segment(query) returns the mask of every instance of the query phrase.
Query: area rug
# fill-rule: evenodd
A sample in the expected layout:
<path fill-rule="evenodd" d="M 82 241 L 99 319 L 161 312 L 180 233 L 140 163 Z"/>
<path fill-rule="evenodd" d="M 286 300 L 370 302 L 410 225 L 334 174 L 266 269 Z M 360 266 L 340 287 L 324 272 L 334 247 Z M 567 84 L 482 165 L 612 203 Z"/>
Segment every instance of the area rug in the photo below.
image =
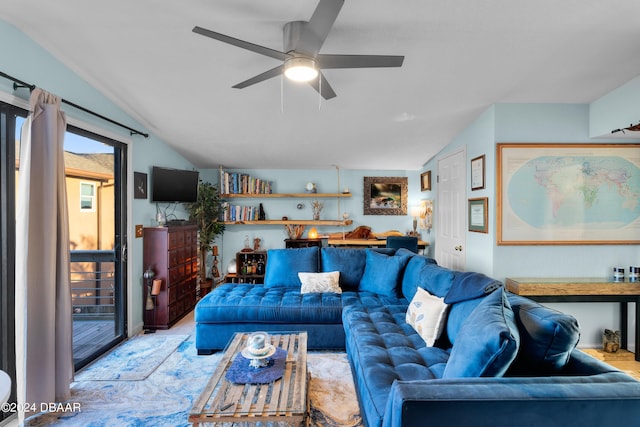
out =
<path fill-rule="evenodd" d="M 77 375 L 77 381 L 135 381 L 144 380 L 153 372 L 187 339 L 189 335 L 158 335 L 138 335 L 127 341 Z"/>
<path fill-rule="evenodd" d="M 57 412 L 33 416 L 26 421 L 25 426 L 100 427 L 124 426 L 131 427 L 186 427 L 191 425 L 188 421 L 188 414 L 219 362 L 222 353 L 217 353 L 210 356 L 197 356 L 194 339 L 191 335 L 150 375 L 143 381 L 91 381 L 78 374 L 77 381 L 72 386 L 72 398 L 60 405 Z M 362 423 L 350 369 L 345 353 L 327 352 L 308 352 L 310 416 L 310 425 L 316 427 L 361 427 Z M 276 424 L 257 423 L 258 426 L 275 427 Z M 236 427 L 228 422 L 221 427 Z"/>

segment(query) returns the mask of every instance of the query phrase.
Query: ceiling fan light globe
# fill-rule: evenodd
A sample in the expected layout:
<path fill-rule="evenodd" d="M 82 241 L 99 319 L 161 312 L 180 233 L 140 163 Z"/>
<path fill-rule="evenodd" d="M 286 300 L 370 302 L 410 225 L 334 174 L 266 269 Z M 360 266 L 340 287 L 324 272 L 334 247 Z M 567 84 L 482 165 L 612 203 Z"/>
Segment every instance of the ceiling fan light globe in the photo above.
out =
<path fill-rule="evenodd" d="M 291 80 L 301 82 L 307 82 L 317 78 L 318 74 L 315 61 L 311 58 L 297 57 L 286 60 L 284 66 L 285 71 L 284 72 L 285 76 Z"/>

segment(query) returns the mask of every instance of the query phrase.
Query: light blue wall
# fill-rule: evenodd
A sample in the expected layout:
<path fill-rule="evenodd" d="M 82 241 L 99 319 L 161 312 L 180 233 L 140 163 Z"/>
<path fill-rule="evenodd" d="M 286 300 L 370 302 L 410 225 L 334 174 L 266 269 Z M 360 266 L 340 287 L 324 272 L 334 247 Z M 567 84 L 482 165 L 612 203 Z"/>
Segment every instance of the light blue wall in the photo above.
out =
<path fill-rule="evenodd" d="M 516 143 L 533 142 L 595 143 L 608 142 L 630 143 L 638 140 L 604 139 L 593 140 L 589 137 L 590 105 L 560 104 L 497 104 L 488 109 L 437 156 L 424 166 L 424 170 L 437 171 L 437 159 L 461 147 L 467 147 L 467 161 L 482 154 L 486 155 L 486 190 L 467 191 L 467 197 L 489 197 L 489 214 L 490 234 L 467 233 L 467 270 L 481 271 L 503 281 L 508 277 L 573 277 L 607 277 L 614 265 L 630 266 L 640 264 L 640 249 L 639 245 L 497 246 L 496 241 L 496 144 L 500 142 Z M 592 303 L 587 304 L 547 304 L 577 316 L 582 328 L 581 346 L 600 346 L 602 328 L 618 329 L 619 320 L 618 305 Z M 432 196 L 436 197 L 437 192 L 435 188 Z"/>
<path fill-rule="evenodd" d="M 23 33 L 10 24 L 0 20 L 0 71 L 26 82 L 35 85 L 77 104 L 143 132 L 148 131 L 71 70 L 63 65 Z M 120 139 L 124 142 L 131 141 L 129 148 L 130 171 L 134 171 L 150 173 L 151 165 L 158 165 L 189 169 L 194 166 L 152 134 L 147 140 L 140 136 L 129 136 L 129 131 L 110 124 L 66 105 L 61 104 L 68 118 L 75 118 Z M 131 222 L 129 229 L 129 260 L 131 274 L 129 278 L 130 298 L 128 302 L 130 314 L 129 320 L 130 330 L 134 332 L 142 328 L 142 239 L 135 239 L 134 224 L 152 225 L 156 207 L 149 200 L 135 199 L 130 197 Z M 0 77 L 0 91 L 7 95 L 26 100 L 29 95 L 28 89 L 13 90 L 13 82 Z"/>
<path fill-rule="evenodd" d="M 347 187 L 352 194 L 352 198 L 330 199 L 319 199 L 324 205 L 320 219 L 342 219 L 342 214 L 346 212 L 354 223 L 343 228 L 326 226 L 316 227 L 321 234 L 352 230 L 359 226 L 369 226 L 375 232 L 382 232 L 390 230 L 398 230 L 404 233 L 412 229 L 412 218 L 408 216 L 363 215 L 363 180 L 364 176 L 377 177 L 408 177 L 408 207 L 418 205 L 421 197 L 418 171 L 370 170 L 339 170 L 340 178 L 335 168 L 319 170 L 275 170 L 259 169 L 227 170 L 245 173 L 257 178 L 273 181 L 273 193 L 303 193 L 306 182 L 316 183 L 318 193 L 337 193 Z M 224 272 L 235 255 L 244 245 L 246 235 L 253 245 L 253 238 L 260 238 L 264 249 L 283 248 L 287 235 L 282 225 L 262 225 L 258 226 L 228 225 L 224 234 L 216 243 L 222 246 L 221 270 Z M 284 215 L 291 219 L 312 219 L 311 203 L 314 199 L 304 198 L 277 198 L 275 199 L 230 199 L 230 203 L 246 206 L 257 206 L 261 202 L 265 210 L 267 219 L 281 219 Z M 296 209 L 299 203 L 304 205 L 304 209 Z M 305 237 L 308 230 L 311 226 L 306 226 Z M 217 178 L 212 182 L 219 183 Z"/>

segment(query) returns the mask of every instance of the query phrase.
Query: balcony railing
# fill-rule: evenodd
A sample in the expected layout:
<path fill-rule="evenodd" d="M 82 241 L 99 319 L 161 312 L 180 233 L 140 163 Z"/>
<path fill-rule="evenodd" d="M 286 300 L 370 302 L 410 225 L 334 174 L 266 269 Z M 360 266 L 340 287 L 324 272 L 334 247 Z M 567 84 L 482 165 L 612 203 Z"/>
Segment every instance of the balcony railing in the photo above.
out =
<path fill-rule="evenodd" d="M 70 254 L 71 288 L 74 320 L 105 320 L 114 318 L 115 310 L 115 303 L 114 299 L 115 291 L 115 252 L 111 250 L 72 250 Z"/>

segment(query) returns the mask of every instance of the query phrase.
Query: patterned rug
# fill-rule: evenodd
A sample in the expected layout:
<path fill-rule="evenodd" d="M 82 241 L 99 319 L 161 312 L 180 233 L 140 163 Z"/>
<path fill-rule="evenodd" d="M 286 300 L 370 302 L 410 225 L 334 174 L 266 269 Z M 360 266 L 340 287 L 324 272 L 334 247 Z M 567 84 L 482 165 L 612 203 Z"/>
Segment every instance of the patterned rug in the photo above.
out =
<path fill-rule="evenodd" d="M 82 373 L 77 375 L 77 382 L 72 384 L 72 398 L 58 407 L 58 412 L 37 415 L 27 419 L 26 426 L 100 427 L 104 426 L 169 427 L 189 426 L 188 413 L 212 374 L 220 358 L 220 352 L 210 356 L 197 356 L 193 335 L 180 344 L 144 381 L 102 381 L 87 380 Z M 309 352 L 308 356 L 310 411 L 310 425 L 318 427 L 357 427 L 362 425 L 349 364 L 345 353 L 323 352 Z M 229 423 L 224 427 L 233 427 Z"/>
<path fill-rule="evenodd" d="M 187 339 L 188 335 L 138 335 L 127 341 L 77 375 L 76 381 L 113 381 L 117 380 L 128 381 L 144 380 L 174 352 L 179 345 Z"/>

